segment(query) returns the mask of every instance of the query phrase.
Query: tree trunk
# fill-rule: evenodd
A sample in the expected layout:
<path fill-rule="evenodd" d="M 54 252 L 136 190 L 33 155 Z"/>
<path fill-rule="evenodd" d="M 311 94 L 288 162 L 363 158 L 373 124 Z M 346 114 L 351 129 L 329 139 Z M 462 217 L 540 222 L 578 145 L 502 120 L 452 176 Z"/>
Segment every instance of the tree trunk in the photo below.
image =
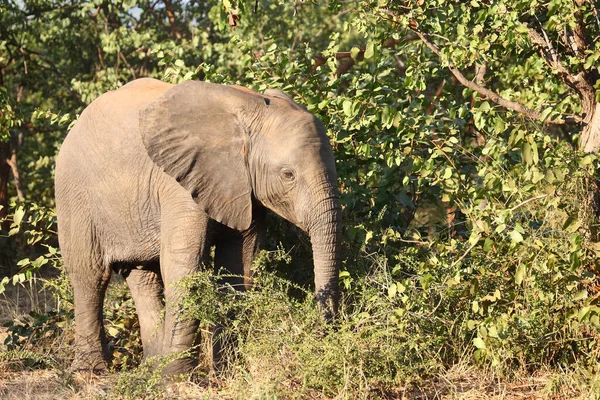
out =
<path fill-rule="evenodd" d="M 584 125 L 582 132 L 580 142 L 580 148 L 586 152 L 593 153 L 600 151 L 600 103 L 593 101 L 587 101 L 583 100 Z"/>
<path fill-rule="evenodd" d="M 8 210 L 8 203 L 9 199 L 8 192 L 8 184 L 10 173 L 11 168 L 7 161 L 10 155 L 10 141 L 0 142 L 0 220 L 6 217 Z M 1 230 L 5 230 L 8 229 L 9 221 L 4 220 L 0 227 Z"/>

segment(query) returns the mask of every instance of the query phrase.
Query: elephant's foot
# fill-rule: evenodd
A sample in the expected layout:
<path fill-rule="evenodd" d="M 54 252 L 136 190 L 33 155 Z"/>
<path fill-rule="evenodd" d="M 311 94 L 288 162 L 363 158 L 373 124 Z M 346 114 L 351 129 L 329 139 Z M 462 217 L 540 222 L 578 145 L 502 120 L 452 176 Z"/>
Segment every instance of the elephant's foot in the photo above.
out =
<path fill-rule="evenodd" d="M 236 342 L 236 336 L 226 332 L 220 324 L 218 324 L 213 328 L 212 347 L 212 359 L 210 371 L 210 375 L 215 378 L 222 376 L 227 369 L 231 360 L 233 359 Z"/>
<path fill-rule="evenodd" d="M 108 368 L 108 361 L 101 352 L 80 352 L 76 357 L 73 362 L 71 366 L 71 371 L 76 372 L 83 372 L 90 373 L 98 375 L 104 374 Z"/>
<path fill-rule="evenodd" d="M 171 362 L 163 369 L 162 373 L 164 377 L 169 379 L 169 380 L 177 378 L 177 376 L 184 374 L 189 374 L 194 370 L 198 363 L 197 358 L 191 357 L 182 357 Z"/>

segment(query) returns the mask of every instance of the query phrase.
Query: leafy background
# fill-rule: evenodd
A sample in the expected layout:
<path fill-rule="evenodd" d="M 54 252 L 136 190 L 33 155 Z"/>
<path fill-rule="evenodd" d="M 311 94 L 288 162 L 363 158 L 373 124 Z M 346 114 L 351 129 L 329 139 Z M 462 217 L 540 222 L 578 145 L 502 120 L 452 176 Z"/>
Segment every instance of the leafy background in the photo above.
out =
<path fill-rule="evenodd" d="M 570 85 L 569 77 L 581 76 L 597 93 L 600 21 L 595 3 L 575 0 L 529 1 L 284 1 L 8 1 L 0 4 L 0 213 L 3 223 L 0 238 L 0 292 L 47 277 L 57 299 L 44 309 L 32 303 L 32 314 L 6 312 L 6 338 L 0 358 L 11 368 L 55 369 L 67 366 L 72 332 L 72 304 L 57 245 L 53 193 L 54 160 L 63 138 L 88 102 L 136 78 L 148 76 L 175 83 L 191 79 L 246 86 L 259 91 L 279 87 L 323 120 L 335 150 L 344 217 L 343 267 L 339 278 L 344 291 L 340 321 L 335 331 L 321 323 L 310 296 L 312 275 L 308 237 L 273 217 L 266 250 L 256 261 L 258 288 L 242 296 L 216 294 L 217 277 L 201 274 L 185 286 L 190 289 L 187 311 L 206 325 L 234 310 L 240 317 L 226 328 L 236 339 L 226 378 L 215 392 L 242 398 L 250 394 L 290 397 L 390 397 L 464 367 L 470 377 L 488 376 L 508 382 L 545 372 L 547 379 L 533 388 L 544 395 L 591 396 L 599 391 L 600 330 L 596 187 L 597 155 L 578 150 L 585 120 L 586 94 Z M 111 390 L 114 396 L 132 397 L 162 394 L 155 371 L 141 363 L 134 308 L 126 288 L 116 283 L 104 309 L 117 377 Z M 572 49 L 581 21 L 586 28 L 589 47 Z M 528 113 L 515 110 L 510 104 L 526 106 Z M 546 39 L 541 46 L 531 31 Z M 551 61 L 559 58 L 566 72 Z M 436 397 L 426 391 L 414 396 Z"/>

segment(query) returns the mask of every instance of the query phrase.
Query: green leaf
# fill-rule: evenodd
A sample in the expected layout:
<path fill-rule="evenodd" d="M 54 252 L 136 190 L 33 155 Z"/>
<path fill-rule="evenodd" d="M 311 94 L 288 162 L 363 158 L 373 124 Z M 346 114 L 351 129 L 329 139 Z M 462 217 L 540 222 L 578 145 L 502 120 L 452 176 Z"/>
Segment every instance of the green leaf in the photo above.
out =
<path fill-rule="evenodd" d="M 588 293 L 586 289 L 584 289 L 580 291 L 573 297 L 574 302 L 575 301 L 577 301 L 585 299 L 588 297 Z"/>
<path fill-rule="evenodd" d="M 522 153 L 523 161 L 524 161 L 526 165 L 532 165 L 533 161 L 533 157 L 532 153 L 531 146 L 528 142 L 524 142 L 522 148 Z"/>
<path fill-rule="evenodd" d="M 520 286 L 524 279 L 526 272 L 526 264 L 522 262 L 519 264 L 515 273 L 515 283 Z"/>
<path fill-rule="evenodd" d="M 4 276 L 1 282 L 0 280 L 0 294 L 2 294 L 5 290 L 6 286 L 10 281 L 10 279 L 7 275 L 5 278 Z"/>
<path fill-rule="evenodd" d="M 578 313 L 578 321 L 581 322 L 583 321 L 588 314 L 591 308 L 591 306 L 585 306 L 581 308 Z"/>
<path fill-rule="evenodd" d="M 444 179 L 449 179 L 452 175 L 452 169 L 450 167 L 446 167 L 446 168 L 442 177 Z"/>
<path fill-rule="evenodd" d="M 488 252 L 492 249 L 494 242 L 491 238 L 490 238 L 489 237 L 485 239 L 483 248 L 485 253 L 490 253 Z"/>
<path fill-rule="evenodd" d="M 404 293 L 406 289 L 405 285 L 404 285 L 400 282 L 396 282 L 396 285 L 398 293 Z"/>
<path fill-rule="evenodd" d="M 68 114 L 64 114 L 60 119 L 58 122 L 59 125 L 63 125 L 69 121 L 70 119 L 70 115 Z"/>
<path fill-rule="evenodd" d="M 540 115 L 540 119 L 543 123 L 549 115 L 550 115 L 553 110 L 553 107 L 549 107 L 545 109 L 544 110 Z"/>
<path fill-rule="evenodd" d="M 565 222 L 562 227 L 563 230 L 570 233 L 574 233 L 578 231 L 582 224 L 582 221 L 578 219 L 578 217 L 574 215 L 570 215 Z"/>
<path fill-rule="evenodd" d="M 13 224 L 18 226 L 19 225 L 21 224 L 23 216 L 24 216 L 25 212 L 24 208 L 21 205 L 20 207 L 16 209 L 14 214 L 13 217 Z"/>
<path fill-rule="evenodd" d="M 29 265 L 31 262 L 29 258 L 24 258 L 26 259 L 22 259 L 17 262 L 17 266 L 22 266 Z"/>
<path fill-rule="evenodd" d="M 510 234 L 511 241 L 515 243 L 520 243 L 524 240 L 522 234 L 516 230 L 513 230 Z"/>
<path fill-rule="evenodd" d="M 373 42 L 369 42 L 366 47 L 364 54 L 364 58 L 366 59 L 370 59 L 374 54 L 374 44 Z"/>
<path fill-rule="evenodd" d="M 503 119 L 499 117 L 495 117 L 497 118 L 494 118 L 494 129 L 495 133 L 500 134 L 504 132 L 506 128 L 506 125 Z"/>
<path fill-rule="evenodd" d="M 515 29 L 518 33 L 525 34 L 527 34 L 529 32 L 529 28 L 526 26 L 522 24 L 520 24 L 516 26 Z"/>
<path fill-rule="evenodd" d="M 343 104 L 343 108 L 344 114 L 349 117 L 352 116 L 352 107 L 353 103 L 349 100 L 344 100 Z"/>
<path fill-rule="evenodd" d="M 397 287 L 395 283 L 392 283 L 388 288 L 388 297 L 393 298 L 396 296 L 397 291 Z"/>
<path fill-rule="evenodd" d="M 473 343 L 476 348 L 479 349 L 486 349 L 486 345 L 482 338 L 477 337 L 473 339 Z"/>

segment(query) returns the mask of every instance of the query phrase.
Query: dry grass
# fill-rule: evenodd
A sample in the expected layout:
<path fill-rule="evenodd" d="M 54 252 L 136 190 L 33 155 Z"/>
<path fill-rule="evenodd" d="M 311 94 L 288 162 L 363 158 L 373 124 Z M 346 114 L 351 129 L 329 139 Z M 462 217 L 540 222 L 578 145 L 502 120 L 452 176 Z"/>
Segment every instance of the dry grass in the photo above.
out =
<path fill-rule="evenodd" d="M 580 393 L 572 387 L 564 386 L 560 388 L 560 396 L 548 396 L 548 389 L 556 379 L 555 373 L 551 372 L 540 373 L 533 375 L 522 374 L 510 381 L 500 379 L 491 373 L 466 364 L 461 364 L 452 367 L 430 381 L 417 385 L 411 389 L 403 392 L 401 398 L 420 400 L 429 399 L 444 400 L 448 399 L 475 400 L 542 400 L 550 399 L 559 400 L 581 400 L 594 398 L 592 393 Z"/>
<path fill-rule="evenodd" d="M 560 395 L 548 396 L 546 388 L 561 378 L 550 372 L 531 376 L 522 376 L 511 382 L 503 381 L 484 371 L 465 365 L 457 365 L 433 379 L 401 388 L 373 388 L 368 398 L 427 400 L 547 400 L 584 400 L 597 398 L 592 392 L 582 393 L 567 385 L 561 386 Z M 45 399 L 120 399 L 112 391 L 119 374 L 111 374 L 101 377 L 79 374 L 71 374 L 65 371 L 51 370 L 33 370 L 11 371 L 4 368 L 0 365 L 0 398 L 4 400 Z M 266 398 L 265 394 L 274 392 L 273 387 L 261 387 L 260 383 L 245 382 L 253 389 L 239 391 L 240 381 L 205 381 L 199 384 L 190 382 L 172 383 L 152 393 L 148 393 L 148 398 L 169 399 L 257 399 Z M 307 392 L 302 398 L 321 399 L 329 398 L 317 392 Z M 287 386 L 286 392 L 293 393 L 293 389 L 287 381 L 278 384 Z M 238 376 L 236 380 L 244 380 Z M 269 382 L 274 386 L 278 383 Z"/>
<path fill-rule="evenodd" d="M 0 323 L 16 316 L 26 314 L 32 311 L 42 313 L 57 307 L 57 301 L 52 295 L 49 289 L 44 288 L 43 279 L 34 277 L 23 285 L 8 285 L 4 293 L 0 294 Z"/>
<path fill-rule="evenodd" d="M 0 398 L 7 400 L 38 399 L 86 399 L 103 397 L 111 387 L 105 383 L 104 378 L 76 378 L 64 372 L 55 370 L 35 370 L 31 371 L 21 371 L 17 372 L 9 371 L 0 372 Z"/>

